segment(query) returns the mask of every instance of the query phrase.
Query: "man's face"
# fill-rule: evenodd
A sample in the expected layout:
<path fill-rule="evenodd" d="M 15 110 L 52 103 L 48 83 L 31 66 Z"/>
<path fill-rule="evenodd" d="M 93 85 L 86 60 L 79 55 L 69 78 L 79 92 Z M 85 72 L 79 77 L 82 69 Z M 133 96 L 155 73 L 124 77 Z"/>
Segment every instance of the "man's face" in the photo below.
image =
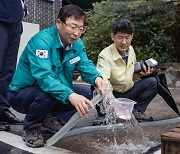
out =
<path fill-rule="evenodd" d="M 133 38 L 133 34 L 130 34 L 119 32 L 118 33 L 114 35 L 115 34 L 111 34 L 111 37 L 114 42 L 116 47 L 119 52 L 123 55 L 127 49 L 128 49 L 131 44 L 131 42 Z"/>
<path fill-rule="evenodd" d="M 67 19 L 65 22 L 63 22 L 59 19 L 57 19 L 56 23 L 57 29 L 58 27 L 59 34 L 61 38 L 61 40 L 64 46 L 66 46 L 66 45 L 74 43 L 81 35 L 84 31 L 84 20 L 82 19 L 78 19 L 80 20 L 75 19 L 74 16 L 72 16 L 68 18 Z"/>

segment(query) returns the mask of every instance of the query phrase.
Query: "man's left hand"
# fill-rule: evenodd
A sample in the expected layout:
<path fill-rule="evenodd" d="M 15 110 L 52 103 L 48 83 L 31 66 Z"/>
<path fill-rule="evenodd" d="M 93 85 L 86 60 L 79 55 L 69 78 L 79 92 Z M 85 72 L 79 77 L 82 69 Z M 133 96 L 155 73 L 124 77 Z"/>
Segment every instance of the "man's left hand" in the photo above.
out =
<path fill-rule="evenodd" d="M 144 71 L 139 72 L 139 74 L 141 77 L 144 76 L 148 76 L 153 73 L 154 69 L 154 68 L 147 67 L 147 69 L 145 66 Z"/>

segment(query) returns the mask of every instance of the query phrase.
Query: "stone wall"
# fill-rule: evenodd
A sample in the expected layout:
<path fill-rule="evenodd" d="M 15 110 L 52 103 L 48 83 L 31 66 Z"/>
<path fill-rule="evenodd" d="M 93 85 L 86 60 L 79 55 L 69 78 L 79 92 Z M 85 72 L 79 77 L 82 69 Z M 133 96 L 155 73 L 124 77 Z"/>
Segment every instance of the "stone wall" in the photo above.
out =
<path fill-rule="evenodd" d="M 160 73 L 165 73 L 168 86 L 171 87 L 180 88 L 180 63 L 161 63 L 163 64 L 159 64 L 156 69 L 158 69 L 156 70 Z"/>
<path fill-rule="evenodd" d="M 62 6 L 62 0 L 54 0 L 54 2 L 53 2 L 46 0 L 25 0 L 25 4 L 26 4 L 28 10 L 28 14 L 26 18 L 23 21 L 31 23 L 39 24 L 40 25 L 40 29 L 45 29 L 43 28 L 49 27 L 55 24 L 56 19 L 60 9 Z"/>

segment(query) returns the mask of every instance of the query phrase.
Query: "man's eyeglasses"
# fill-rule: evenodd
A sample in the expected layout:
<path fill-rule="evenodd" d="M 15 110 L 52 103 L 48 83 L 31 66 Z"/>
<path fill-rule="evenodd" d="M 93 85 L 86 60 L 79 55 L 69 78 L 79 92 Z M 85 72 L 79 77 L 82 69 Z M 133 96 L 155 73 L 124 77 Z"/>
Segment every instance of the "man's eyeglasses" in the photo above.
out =
<path fill-rule="evenodd" d="M 72 32 L 76 32 L 78 29 L 78 33 L 79 31 L 81 35 L 82 34 L 85 33 L 85 27 L 80 27 L 80 28 L 75 25 L 69 25 L 64 22 L 63 22 Z"/>

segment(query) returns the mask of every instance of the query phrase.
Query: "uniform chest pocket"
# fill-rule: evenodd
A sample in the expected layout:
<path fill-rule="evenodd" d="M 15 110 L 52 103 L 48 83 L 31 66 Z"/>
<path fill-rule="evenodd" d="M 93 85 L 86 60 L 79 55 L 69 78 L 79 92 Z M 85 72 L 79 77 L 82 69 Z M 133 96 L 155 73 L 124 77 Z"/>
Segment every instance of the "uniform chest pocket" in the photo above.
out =
<path fill-rule="evenodd" d="M 72 64 L 68 61 L 64 63 L 63 66 L 65 70 L 74 71 L 76 66 L 76 63 L 74 63 Z"/>
<path fill-rule="evenodd" d="M 129 70 L 134 72 L 134 67 L 135 63 L 133 62 L 131 62 L 128 66 L 128 68 Z"/>
<path fill-rule="evenodd" d="M 130 66 L 134 65 L 133 66 L 136 64 L 134 63 L 136 62 L 130 62 Z"/>

